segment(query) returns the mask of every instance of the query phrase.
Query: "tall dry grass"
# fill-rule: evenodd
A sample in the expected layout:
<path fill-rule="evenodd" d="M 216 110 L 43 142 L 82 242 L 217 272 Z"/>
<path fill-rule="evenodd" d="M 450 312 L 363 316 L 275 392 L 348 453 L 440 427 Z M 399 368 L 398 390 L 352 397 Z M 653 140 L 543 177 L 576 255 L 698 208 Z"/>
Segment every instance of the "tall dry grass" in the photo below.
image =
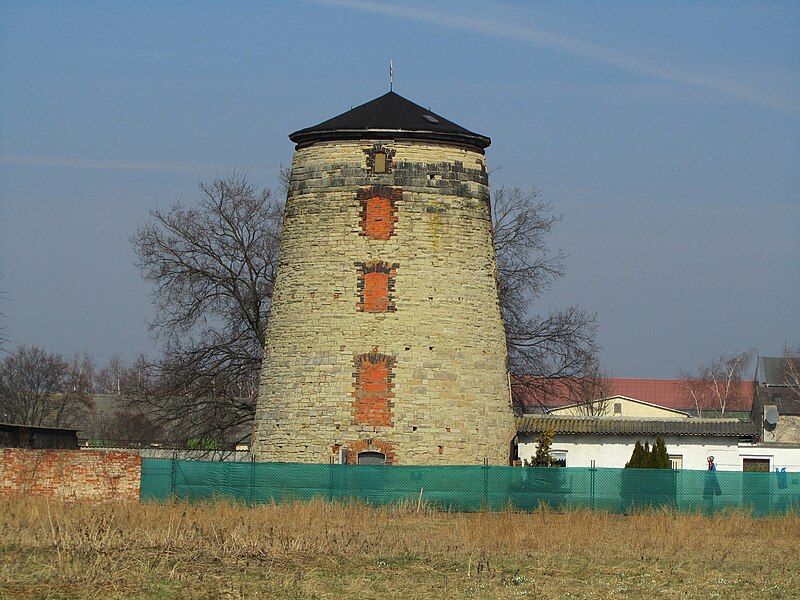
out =
<path fill-rule="evenodd" d="M 179 597 L 190 589 L 203 598 L 208 585 L 193 588 L 208 573 L 218 573 L 219 582 L 233 577 L 246 588 L 265 572 L 275 576 L 274 585 L 283 586 L 288 576 L 302 570 L 308 577 L 287 587 L 326 597 L 326 581 L 351 574 L 356 585 L 366 564 L 367 572 L 391 570 L 400 577 L 404 568 L 417 579 L 408 585 L 423 585 L 426 573 L 467 589 L 481 577 L 488 597 L 514 583 L 514 577 L 543 582 L 582 574 L 613 584 L 616 573 L 642 569 L 662 585 L 692 577 L 701 582 L 707 573 L 732 573 L 768 590 L 773 573 L 781 572 L 785 584 L 800 587 L 800 516 L 753 518 L 739 512 L 709 517 L 656 512 L 627 516 L 585 511 L 558 513 L 543 509 L 530 513 L 448 513 L 411 505 L 377 508 L 360 505 L 331 504 L 321 501 L 248 507 L 229 503 L 110 504 L 66 504 L 29 499 L 11 499 L 0 504 L 0 583 L 21 597 L 60 590 L 69 598 L 72 588 L 81 592 L 118 590 L 125 597 L 139 583 L 165 587 Z M 544 586 L 538 595 L 551 598 Z"/>

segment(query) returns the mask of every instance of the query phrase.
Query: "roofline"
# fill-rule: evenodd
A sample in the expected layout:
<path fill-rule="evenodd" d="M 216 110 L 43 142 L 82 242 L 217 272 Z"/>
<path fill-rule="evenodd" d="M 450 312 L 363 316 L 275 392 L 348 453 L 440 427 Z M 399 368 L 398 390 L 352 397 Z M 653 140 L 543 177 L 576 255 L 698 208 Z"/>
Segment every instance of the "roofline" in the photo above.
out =
<path fill-rule="evenodd" d="M 289 139 L 296 144 L 296 149 L 306 147 L 314 143 L 324 141 L 375 139 L 406 139 L 444 142 L 453 145 L 465 146 L 483 153 L 485 148 L 491 144 L 491 139 L 483 135 L 464 132 L 442 132 L 430 130 L 379 129 L 339 129 L 317 130 L 302 129 L 289 134 Z"/>
<path fill-rule="evenodd" d="M 589 404 L 593 404 L 598 402 L 611 400 L 615 398 L 620 398 L 644 405 L 656 408 L 690 417 L 690 413 L 676 409 L 671 408 L 658 404 L 652 403 L 627 396 L 619 394 L 616 394 L 612 396 L 603 397 L 588 403 L 582 403 L 580 402 L 562 406 L 555 407 L 548 409 L 546 414 L 552 414 L 553 411 L 566 409 Z M 643 417 L 632 417 L 640 420 Z M 615 417 L 618 419 L 627 417 Z M 552 415 L 556 417 L 560 415 Z"/>
<path fill-rule="evenodd" d="M 83 431 L 83 429 L 73 428 L 59 427 L 32 425 L 16 423 L 4 422 L 0 422 L 0 427 L 7 426 L 19 428 L 36 429 L 50 430 L 63 431 L 70 431 L 74 432 Z"/>
<path fill-rule="evenodd" d="M 564 435 L 568 436 L 579 435 L 619 436 L 651 435 L 705 437 L 722 437 L 754 439 L 757 434 L 754 424 L 751 431 L 714 431 L 702 430 L 699 426 L 705 425 L 716 426 L 727 424 L 741 424 L 742 429 L 746 427 L 748 422 L 738 419 L 652 419 L 637 417 L 566 416 L 545 414 L 546 415 L 526 415 L 515 419 L 516 435 L 524 434 L 533 435 L 541 431 L 533 427 L 522 428 L 525 421 L 532 422 L 538 421 L 544 424 L 556 426 L 556 435 Z M 601 422 L 617 425 L 624 422 L 633 423 L 641 423 L 642 427 L 632 431 L 601 430 L 597 431 L 559 431 L 558 426 L 559 421 L 567 424 L 571 422 Z M 684 424 L 690 425 L 695 431 L 665 431 L 657 432 L 652 429 L 662 425 L 664 429 Z"/>

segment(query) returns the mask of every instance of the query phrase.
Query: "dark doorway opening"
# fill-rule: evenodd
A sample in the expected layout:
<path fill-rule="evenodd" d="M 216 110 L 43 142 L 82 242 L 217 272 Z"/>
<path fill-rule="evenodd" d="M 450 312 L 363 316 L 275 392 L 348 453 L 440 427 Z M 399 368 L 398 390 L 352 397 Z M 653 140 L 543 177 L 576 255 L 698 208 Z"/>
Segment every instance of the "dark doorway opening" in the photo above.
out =
<path fill-rule="evenodd" d="M 358 453 L 358 465 L 382 465 L 386 464 L 386 458 L 384 454 L 380 452 L 370 451 Z"/>

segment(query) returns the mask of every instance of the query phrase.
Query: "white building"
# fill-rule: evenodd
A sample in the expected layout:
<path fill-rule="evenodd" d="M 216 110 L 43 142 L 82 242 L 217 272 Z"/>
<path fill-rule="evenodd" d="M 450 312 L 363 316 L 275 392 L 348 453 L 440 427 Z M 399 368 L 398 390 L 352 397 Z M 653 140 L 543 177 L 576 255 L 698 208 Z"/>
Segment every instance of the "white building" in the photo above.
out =
<path fill-rule="evenodd" d="M 566 415 L 529 415 L 517 418 L 517 447 L 519 460 L 531 460 L 535 454 L 537 438 L 542 432 L 552 429 L 555 433 L 550 452 L 560 466 L 577 467 L 622 468 L 630 460 L 636 440 L 652 445 L 659 436 L 663 438 L 675 469 L 706 470 L 708 456 L 714 456 L 717 469 L 730 471 L 759 470 L 800 472 L 800 446 L 784 444 L 757 444 L 758 428 L 754 422 L 734 419 L 666 418 L 654 418 Z"/>

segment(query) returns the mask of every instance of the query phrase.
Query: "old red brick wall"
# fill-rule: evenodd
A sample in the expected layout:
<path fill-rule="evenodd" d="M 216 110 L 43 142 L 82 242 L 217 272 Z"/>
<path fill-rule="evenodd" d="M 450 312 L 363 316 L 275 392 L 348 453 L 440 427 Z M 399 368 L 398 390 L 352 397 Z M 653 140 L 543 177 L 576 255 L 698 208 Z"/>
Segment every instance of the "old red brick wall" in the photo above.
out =
<path fill-rule="evenodd" d="M 394 362 L 394 357 L 378 353 L 378 348 L 374 348 L 372 352 L 357 356 L 354 361 L 356 367 L 353 397 L 354 423 L 372 426 L 392 426 L 392 400 L 394 396 L 392 389 L 394 387 L 392 369 Z"/>
<path fill-rule="evenodd" d="M 138 500 L 140 492 L 141 468 L 141 458 L 137 453 L 125 452 L 108 452 L 88 450 L 40 450 L 13 448 L 0 449 L 0 496 L 15 495 L 25 495 L 42 496 L 60 500 Z"/>
<path fill-rule="evenodd" d="M 357 196 L 361 210 L 359 223 L 361 228 L 361 235 L 374 240 L 387 240 L 395 235 L 395 224 L 398 220 L 397 213 L 397 204 L 402 198 L 402 188 L 376 185 L 359 189 Z"/>

